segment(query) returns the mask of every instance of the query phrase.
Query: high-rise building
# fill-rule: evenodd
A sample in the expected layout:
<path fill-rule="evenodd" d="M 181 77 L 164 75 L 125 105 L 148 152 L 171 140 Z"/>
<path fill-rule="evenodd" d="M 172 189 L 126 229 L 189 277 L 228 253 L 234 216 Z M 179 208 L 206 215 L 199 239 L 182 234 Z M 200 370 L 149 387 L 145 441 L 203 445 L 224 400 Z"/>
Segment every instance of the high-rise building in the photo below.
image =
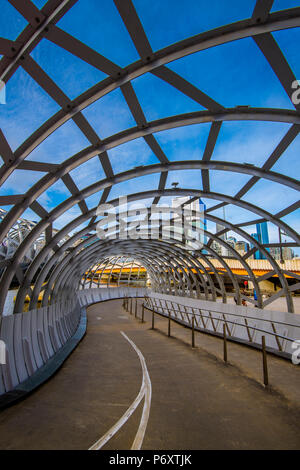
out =
<path fill-rule="evenodd" d="M 256 234 L 251 234 L 251 236 L 255 239 L 261 244 L 269 244 L 269 239 L 267 222 L 262 222 L 264 223 L 256 224 L 256 228 L 257 232 Z M 254 259 L 266 259 L 266 258 L 260 251 L 256 251 L 254 254 Z M 253 245 L 251 245 L 251 248 L 253 248 Z M 269 248 L 265 248 L 268 250 L 269 252 Z"/>
<path fill-rule="evenodd" d="M 235 244 L 235 250 L 242 256 L 244 256 L 249 250 L 249 244 L 247 242 L 243 241 L 237 241 Z"/>
<path fill-rule="evenodd" d="M 213 241 L 211 245 L 211 247 L 218 255 L 222 256 L 222 248 L 220 244 L 215 241 Z"/>
<path fill-rule="evenodd" d="M 218 245 L 220 246 L 219 253 L 223 256 L 228 256 L 230 255 L 229 251 L 226 247 L 221 244 Z M 216 233 L 222 232 L 225 228 L 225 226 L 219 223 L 216 223 Z M 221 235 L 218 238 L 224 241 L 227 241 L 227 233 L 225 233 Z"/>
<path fill-rule="evenodd" d="M 260 242 L 263 244 L 269 244 L 269 242 L 268 227 L 267 222 L 262 222 L 264 223 L 256 224 L 256 226 L 257 232 L 259 236 Z"/>
<path fill-rule="evenodd" d="M 235 247 L 236 242 L 237 244 L 237 239 L 235 237 L 231 236 L 229 236 L 226 241 L 228 245 L 229 245 L 234 249 Z M 233 252 L 229 249 L 226 251 L 228 252 L 228 256 L 232 257 L 233 256 Z"/>
<path fill-rule="evenodd" d="M 259 237 L 257 233 L 252 233 L 251 236 L 253 238 L 259 242 Z M 260 259 L 260 252 L 258 251 L 256 251 L 253 256 L 254 256 L 254 259 Z M 251 249 L 254 248 L 254 245 L 251 244 Z"/>
<path fill-rule="evenodd" d="M 217 223 L 216 224 L 216 233 L 223 231 L 225 228 L 226 227 L 221 224 Z M 219 238 L 220 238 L 225 241 L 227 240 L 227 233 L 222 234 Z"/>
<path fill-rule="evenodd" d="M 238 240 L 234 237 L 230 236 L 227 238 L 227 243 L 234 247 L 234 246 L 237 241 Z"/>
<path fill-rule="evenodd" d="M 188 230 L 188 234 L 193 238 L 195 237 L 195 243 L 191 240 L 186 242 L 187 249 L 198 249 L 206 243 L 207 237 L 204 232 L 207 230 L 207 221 L 205 217 L 206 206 L 200 198 L 189 203 L 187 202 L 192 199 L 190 196 L 185 197 L 176 197 L 172 199 L 172 207 L 178 207 L 184 204 L 184 209 L 191 210 L 191 215 L 186 218 L 190 223 L 196 230 Z"/>
<path fill-rule="evenodd" d="M 293 259 L 295 255 L 293 250 L 291 248 L 287 247 L 283 247 L 281 252 L 280 247 L 273 247 L 269 249 L 272 256 L 275 260 L 280 260 L 282 255 L 282 259 L 285 260 L 289 260 Z"/>

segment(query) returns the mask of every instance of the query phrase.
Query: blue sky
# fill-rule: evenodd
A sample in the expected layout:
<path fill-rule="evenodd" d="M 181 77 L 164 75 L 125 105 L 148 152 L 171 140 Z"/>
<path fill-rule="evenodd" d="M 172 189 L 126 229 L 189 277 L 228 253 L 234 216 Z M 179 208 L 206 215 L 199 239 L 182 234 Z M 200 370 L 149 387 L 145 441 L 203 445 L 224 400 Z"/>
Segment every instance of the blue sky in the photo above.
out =
<path fill-rule="evenodd" d="M 293 106 L 271 68 L 253 40 L 249 38 L 196 53 L 168 64 L 169 68 L 179 74 L 225 107 L 240 105 L 293 109 Z M 145 0 L 132 0 L 154 51 L 195 34 L 252 16 L 255 0 L 184 0 L 158 0 L 150 2 Z M 139 56 L 112 0 L 81 0 L 59 21 L 58 26 L 122 67 L 138 60 Z M 0 105 L 0 125 L 13 151 L 38 127 L 59 110 L 59 106 L 39 87 L 23 69 L 19 68 L 6 86 L 7 105 Z M 256 122 L 226 122 L 222 126 L 212 159 L 262 165 L 278 144 L 289 128 L 287 124 Z M 44 38 L 31 54 L 35 60 L 59 86 L 71 100 L 107 76 Z M 201 106 L 152 74 L 147 74 L 134 80 L 132 84 L 146 117 L 150 121 L 172 115 L 202 110 Z M 84 110 L 84 114 L 101 139 L 134 126 L 135 122 L 120 90 L 115 90 Z M 201 124 L 156 133 L 155 137 L 170 161 L 201 159 L 211 125 Z M 90 144 L 72 120 L 68 121 L 49 137 L 28 156 L 29 160 L 60 163 Z M 244 198 L 262 208 L 276 213 L 299 198 L 295 191 L 271 182 L 259 182 Z M 114 173 L 118 173 L 139 165 L 145 165 L 159 162 L 143 139 L 138 139 L 108 151 Z M 290 64 L 296 77 L 300 79 L 299 45 L 300 41 L 300 27 L 291 30 L 276 32 L 274 36 Z M 15 40 L 27 23 L 7 0 L 0 0 L 0 36 Z M 25 192 L 42 177 L 43 173 L 17 170 L 0 189 L 0 194 L 19 194 Z M 211 191 L 235 195 L 249 176 L 210 171 Z M 97 156 L 72 172 L 71 176 L 80 189 L 105 177 Z M 296 139 L 272 169 L 295 178 L 299 173 L 300 135 Z M 158 187 L 159 176 L 155 174 L 117 185 L 111 192 L 111 197 Z M 181 188 L 202 189 L 201 171 L 169 172 L 167 186 L 177 180 Z M 41 195 L 39 200 L 49 211 L 71 195 L 62 182 L 58 182 Z M 232 222 L 256 218 L 248 212 L 229 206 L 225 213 Z M 54 226 L 60 227 L 81 213 L 76 205 L 58 220 Z M 275 0 L 272 11 L 299 6 L 299 0 Z M 300 229 L 298 210 L 285 219 L 296 231 Z M 97 204 L 102 193 L 90 197 L 87 201 L 89 209 Z M 277 230 L 269 223 L 270 239 L 277 242 Z M 38 221 L 37 215 L 28 209 L 23 215 Z M 34 4 L 40 9 L 47 2 L 35 0 Z M 206 200 L 208 207 L 215 202 Z"/>

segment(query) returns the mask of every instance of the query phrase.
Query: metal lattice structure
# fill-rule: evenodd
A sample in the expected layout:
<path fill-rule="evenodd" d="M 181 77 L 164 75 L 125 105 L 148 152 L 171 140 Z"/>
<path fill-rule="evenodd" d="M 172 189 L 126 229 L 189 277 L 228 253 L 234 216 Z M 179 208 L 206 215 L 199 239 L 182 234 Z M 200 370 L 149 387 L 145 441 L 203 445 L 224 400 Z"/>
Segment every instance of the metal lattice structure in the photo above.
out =
<path fill-rule="evenodd" d="M 147 270 L 145 273 L 145 268 L 140 264 L 135 262 L 134 258 L 132 258 L 121 256 L 109 257 L 102 260 L 86 272 L 82 280 L 81 285 L 82 289 L 94 288 L 98 288 L 102 285 L 116 287 L 124 286 L 129 287 L 146 287 L 147 281 Z"/>
<path fill-rule="evenodd" d="M 21 218 L 17 220 L 15 225 L 10 229 L 2 243 L 0 249 L 0 255 L 1 261 L 9 260 L 14 254 L 20 245 L 26 237 L 31 231 L 37 223 L 26 219 Z M 43 240 L 43 234 L 31 248 L 30 252 L 25 255 L 24 260 L 25 263 L 29 263 L 33 260 L 37 253 L 42 247 L 44 245 Z M 2 221 L 5 218 L 7 211 L 0 209 L 0 217 Z"/>
<path fill-rule="evenodd" d="M 1 242 L 6 238 L 26 209 L 30 208 L 41 219 L 30 230 L 9 259 L 1 262 L 3 271 L 0 284 L 0 312 L 3 308 L 7 292 L 15 275 L 19 276 L 20 286 L 15 305 L 15 312 L 22 312 L 26 295 L 30 296 L 30 308 L 36 308 L 39 295 L 44 290 L 43 305 L 70 298 L 81 285 L 84 274 L 95 264 L 109 262 L 117 257 L 131 257 L 145 266 L 155 288 L 165 292 L 175 289 L 176 293 L 196 292 L 198 296 L 215 301 L 218 294 L 226 303 L 226 291 L 222 277 L 210 260 L 212 257 L 218 259 L 231 280 L 240 304 L 241 294 L 237 280 L 225 259 L 212 248 L 214 241 L 225 247 L 243 266 L 257 293 L 257 306 L 263 308 L 265 304 L 259 284 L 262 279 L 256 277 L 247 260 L 255 250 L 259 250 L 270 263 L 272 268 L 270 275 L 275 274 L 281 283 L 281 290 L 273 296 L 285 295 L 288 312 L 294 312 L 292 291 L 300 288 L 298 283 L 289 286 L 284 270 L 268 251 L 270 247 L 295 247 L 300 245 L 300 236 L 283 218 L 300 208 L 299 201 L 278 212 L 271 213 L 247 201 L 247 193 L 260 181 L 270 181 L 298 191 L 300 187 L 298 180 L 271 170 L 300 132 L 300 105 L 293 103 L 294 109 L 257 108 L 241 106 L 226 108 L 169 68 L 168 64 L 196 52 L 252 37 L 257 46 L 257 53 L 263 55 L 282 85 L 282 90 L 292 100 L 292 84 L 296 78 L 272 33 L 300 26 L 300 7 L 270 13 L 273 0 L 257 0 L 252 17 L 190 37 L 156 51 L 152 49 L 139 17 L 131 0 L 113 0 L 140 58 L 136 62 L 121 67 L 58 27 L 56 23 L 76 4 L 76 0 L 49 0 L 40 11 L 31 1 L 8 0 L 29 23 L 15 42 L 0 38 L 0 79 L 7 83 L 21 67 L 61 108 L 33 133 L 13 152 L 5 136 L 5 128 L 0 133 L 0 152 L 3 162 L 0 172 L 1 185 L 15 170 L 40 171 L 44 174 L 25 194 L 0 196 L 0 205 L 12 206 L 1 222 Z M 85 199 L 99 192 L 99 202 L 116 204 L 116 199 L 110 199 L 110 191 L 116 184 L 151 174 L 160 174 L 159 185 L 150 190 L 128 195 L 128 202 L 150 199 L 157 205 L 162 197 L 189 196 L 219 201 L 207 210 L 206 219 L 225 228 L 217 234 L 206 231 L 207 242 L 204 251 L 195 256 L 180 248 L 177 243 L 150 240 L 100 241 L 95 232 L 97 222 L 96 207 L 89 209 Z M 260 167 L 225 161 L 213 161 L 212 157 L 221 127 L 225 121 L 256 121 L 288 123 L 290 128 L 271 154 Z M 108 76 L 74 99 L 70 99 L 30 55 L 42 39 L 50 41 Z M 145 74 L 152 74 L 202 106 L 204 110 L 147 121 L 131 82 Z M 87 107 L 119 88 L 137 125 L 102 140 L 82 112 Z M 212 123 L 202 159 L 170 162 L 154 135 L 161 131 L 200 123 Z M 34 161 L 27 158 L 40 144 L 69 120 L 73 121 L 91 144 L 59 164 Z M 157 158 L 157 164 L 134 167 L 127 171 L 115 174 L 107 151 L 139 138 L 143 139 Z M 230 172 L 234 175 L 247 175 L 249 179 L 236 194 L 216 193 L 210 189 L 211 174 L 216 171 Z M 99 159 L 106 177 L 79 190 L 69 172 L 92 159 Z M 244 227 L 267 221 L 287 234 L 291 241 L 264 245 L 248 234 Z M 166 185 L 168 173 L 181 170 L 201 171 L 202 188 L 168 189 Z M 58 181 L 62 181 L 72 195 L 49 211 L 36 199 Z M 230 204 L 254 214 L 248 221 L 232 223 L 215 215 L 216 210 Z M 242 256 L 222 238 L 223 234 L 231 230 L 253 245 L 253 250 Z M 46 245 L 35 254 L 28 269 L 22 274 L 19 269 L 21 260 L 42 235 Z M 53 230 L 56 219 L 76 205 L 80 207 L 81 214 L 58 231 Z M 216 278 L 215 283 L 207 270 L 207 265 Z M 89 233 L 89 240 L 79 241 Z"/>
<path fill-rule="evenodd" d="M 29 220 L 27 219 L 19 218 L 14 225 L 8 232 L 7 235 L 2 242 L 0 249 L 0 259 L 2 263 L 2 267 L 9 263 L 10 260 L 14 255 L 20 245 L 31 231 L 36 226 L 38 222 Z M 46 244 L 45 235 L 46 234 L 42 233 L 40 235 L 30 247 L 26 253 L 21 261 L 22 264 L 26 266 L 30 264 L 45 245 Z M 2 220 L 7 216 L 7 211 L 0 209 L 0 220 Z M 66 239 L 66 238 L 61 241 L 62 244 Z M 54 233 L 57 233 L 57 230 L 54 230 Z"/>

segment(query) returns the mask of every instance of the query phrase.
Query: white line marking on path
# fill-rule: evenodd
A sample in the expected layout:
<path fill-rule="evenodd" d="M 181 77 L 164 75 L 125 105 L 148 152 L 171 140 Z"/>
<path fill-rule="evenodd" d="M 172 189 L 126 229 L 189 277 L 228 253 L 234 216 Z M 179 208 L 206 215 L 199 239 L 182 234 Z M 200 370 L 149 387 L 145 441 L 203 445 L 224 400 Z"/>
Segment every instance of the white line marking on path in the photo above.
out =
<path fill-rule="evenodd" d="M 135 437 L 131 450 L 140 450 L 142 445 L 147 425 L 150 413 L 151 402 L 152 390 L 151 382 L 146 364 L 144 357 L 141 352 L 133 342 L 133 341 L 128 338 L 125 333 L 121 331 L 121 333 L 130 343 L 137 353 L 139 357 L 143 372 L 144 394 L 145 397 L 143 410 L 141 419 L 138 431 Z"/>
<path fill-rule="evenodd" d="M 122 330 L 121 333 L 125 339 L 129 342 L 136 352 L 138 354 L 142 368 L 143 374 L 143 378 L 141 387 L 139 393 L 136 398 L 120 419 L 115 424 L 115 425 L 108 430 L 100 439 L 89 448 L 89 450 L 99 450 L 114 436 L 130 417 L 143 399 L 145 397 L 144 405 L 139 427 L 132 446 L 130 450 L 140 450 L 142 445 L 150 413 L 152 390 L 151 382 L 144 357 L 141 352 L 132 340 L 130 340 L 126 334 Z"/>

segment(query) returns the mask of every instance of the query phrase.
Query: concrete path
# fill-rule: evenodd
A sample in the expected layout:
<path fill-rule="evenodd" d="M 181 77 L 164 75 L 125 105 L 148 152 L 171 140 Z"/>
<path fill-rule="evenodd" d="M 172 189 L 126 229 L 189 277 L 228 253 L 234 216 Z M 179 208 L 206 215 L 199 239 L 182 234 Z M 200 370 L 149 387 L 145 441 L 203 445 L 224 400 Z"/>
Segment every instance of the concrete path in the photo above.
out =
<path fill-rule="evenodd" d="M 92 306 L 88 310 L 88 330 L 86 336 L 56 375 L 24 401 L 0 413 L 0 449 L 88 449 L 111 430 L 125 413 L 122 425 L 112 437 L 105 442 L 102 449 L 130 449 L 134 442 L 146 449 L 300 449 L 299 416 L 298 408 L 278 395 L 267 391 L 257 382 L 248 378 L 236 367 L 224 364 L 211 353 L 199 348 L 192 349 L 188 343 L 189 331 L 172 323 L 172 333 L 175 337 L 167 338 L 167 321 L 161 318 L 156 321 L 157 330 L 150 330 L 150 313 L 146 315 L 147 322 L 143 324 L 123 310 L 121 301 L 110 301 Z M 126 420 L 126 412 L 133 405 L 140 391 L 147 399 L 140 402 L 131 416 Z M 188 336 L 180 338 L 180 331 Z"/>

